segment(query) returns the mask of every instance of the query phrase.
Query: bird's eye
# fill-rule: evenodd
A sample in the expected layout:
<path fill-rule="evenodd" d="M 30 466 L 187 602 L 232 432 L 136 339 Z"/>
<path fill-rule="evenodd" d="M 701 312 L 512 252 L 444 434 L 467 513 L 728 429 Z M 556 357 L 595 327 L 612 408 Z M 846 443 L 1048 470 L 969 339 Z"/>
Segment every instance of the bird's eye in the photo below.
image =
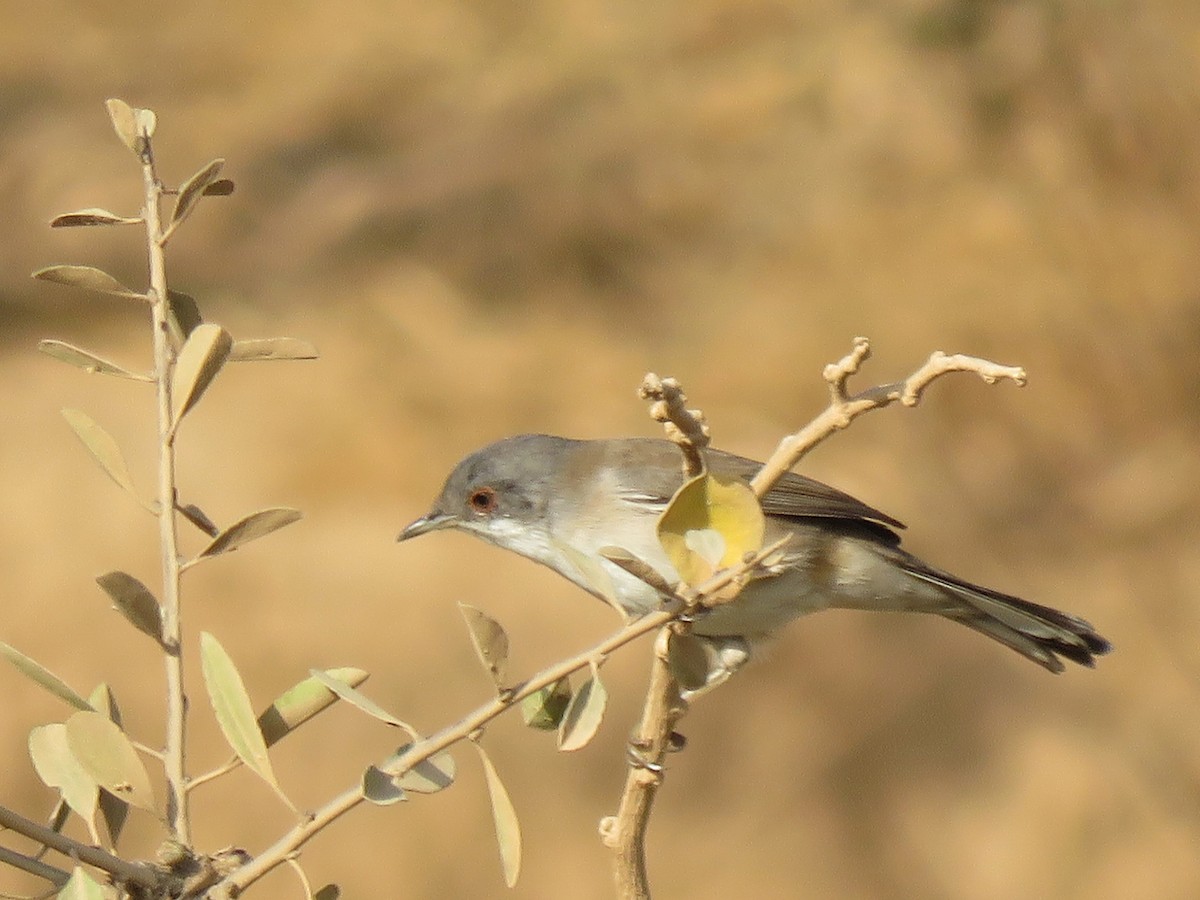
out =
<path fill-rule="evenodd" d="M 485 487 L 474 490 L 469 496 L 468 501 L 471 508 L 478 513 L 484 514 L 493 512 L 497 506 L 497 498 L 495 490 L 490 487 Z"/>

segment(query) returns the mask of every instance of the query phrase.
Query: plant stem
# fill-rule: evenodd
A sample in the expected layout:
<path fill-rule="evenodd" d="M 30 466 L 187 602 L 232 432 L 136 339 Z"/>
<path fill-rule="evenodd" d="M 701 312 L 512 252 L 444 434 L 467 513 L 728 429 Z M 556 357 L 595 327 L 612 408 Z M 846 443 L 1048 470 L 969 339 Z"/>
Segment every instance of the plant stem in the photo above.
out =
<path fill-rule="evenodd" d="M 157 407 L 158 467 L 157 495 L 162 566 L 162 635 L 166 672 L 166 737 L 164 751 L 164 767 L 167 785 L 166 820 L 171 836 L 185 846 L 190 846 L 185 746 L 187 707 L 188 703 L 184 687 L 180 605 L 180 566 L 176 516 L 175 459 L 171 381 L 175 359 L 169 328 L 169 301 L 162 236 L 161 206 L 163 187 L 158 177 L 148 136 L 142 155 L 150 286 Z"/>

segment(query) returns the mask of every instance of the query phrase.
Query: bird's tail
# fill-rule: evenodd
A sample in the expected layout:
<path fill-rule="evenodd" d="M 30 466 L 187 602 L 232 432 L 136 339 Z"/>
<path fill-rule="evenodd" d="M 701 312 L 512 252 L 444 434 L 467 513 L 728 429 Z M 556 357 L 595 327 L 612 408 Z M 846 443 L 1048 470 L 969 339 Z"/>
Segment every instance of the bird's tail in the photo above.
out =
<path fill-rule="evenodd" d="M 1057 674 L 1065 669 L 1059 656 L 1088 667 L 1094 666 L 1094 658 L 1111 651 L 1111 644 L 1084 619 L 1010 595 L 979 586 L 925 566 L 913 560 L 913 565 L 905 567 L 912 576 L 940 588 L 954 599 L 953 605 L 936 611 L 940 614 L 961 623 L 1002 643 Z"/>

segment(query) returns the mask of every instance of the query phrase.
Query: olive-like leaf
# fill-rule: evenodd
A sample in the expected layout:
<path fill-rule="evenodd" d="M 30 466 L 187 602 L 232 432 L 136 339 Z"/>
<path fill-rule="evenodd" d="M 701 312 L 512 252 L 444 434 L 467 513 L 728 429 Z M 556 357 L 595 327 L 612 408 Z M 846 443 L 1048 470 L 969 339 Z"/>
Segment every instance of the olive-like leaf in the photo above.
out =
<path fill-rule="evenodd" d="M 279 507 L 262 510 L 245 517 L 222 531 L 198 554 L 197 559 L 207 558 L 231 551 L 248 542 L 264 536 L 282 528 L 302 518 L 302 512 L 293 508 Z"/>
<path fill-rule="evenodd" d="M 341 890 L 336 884 L 330 883 L 317 890 L 313 895 L 313 900 L 339 900 L 341 894 Z"/>
<path fill-rule="evenodd" d="M 129 805 L 123 800 L 106 790 L 101 789 L 99 793 L 99 809 L 108 831 L 111 846 L 116 847 L 129 811 Z M 89 696 L 88 701 L 94 710 L 106 716 L 118 726 L 122 724 L 121 714 L 118 703 L 109 686 L 105 683 L 100 683 Z"/>
<path fill-rule="evenodd" d="M 106 894 L 105 888 L 98 882 L 83 868 L 76 866 L 69 879 L 56 895 L 56 900 L 111 900 L 112 894 Z"/>
<path fill-rule="evenodd" d="M 205 196 L 228 196 L 234 193 L 235 189 L 235 183 L 229 179 L 219 178 L 207 185 L 201 193 Z"/>
<path fill-rule="evenodd" d="M 157 121 L 157 117 L 153 110 L 145 108 L 137 108 L 134 110 L 139 133 L 147 139 L 153 136 L 156 129 Z"/>
<path fill-rule="evenodd" d="M 382 806 L 387 806 L 407 799 L 405 791 L 397 785 L 392 777 L 372 764 L 364 771 L 361 787 L 364 798 L 370 802 Z"/>
<path fill-rule="evenodd" d="M 145 221 L 140 217 L 124 217 L 101 208 L 87 208 L 56 216 L 50 223 L 51 228 L 139 224 Z"/>
<path fill-rule="evenodd" d="M 558 738 L 558 746 L 561 751 L 572 751 L 580 749 L 588 744 L 596 734 L 602 721 L 607 702 L 607 692 L 600 678 L 597 666 L 593 663 L 591 669 L 591 676 L 580 688 L 571 700 L 562 718 Z"/>
<path fill-rule="evenodd" d="M 490 798 L 502 866 L 506 885 L 511 888 L 516 884 L 519 874 L 521 862 L 521 834 L 519 822 L 512 802 L 491 760 L 479 744 L 472 742 L 480 757 Z"/>
<path fill-rule="evenodd" d="M 420 736 L 412 726 L 392 714 L 354 688 L 324 671 L 312 668 L 310 676 L 345 701 L 371 716 L 391 726 L 403 729 L 415 740 L 419 740 Z"/>
<path fill-rule="evenodd" d="M 145 382 L 154 381 L 149 375 L 130 371 L 121 366 L 84 349 L 59 340 L 47 339 L 39 342 L 36 348 L 42 353 L 82 369 L 90 374 L 105 374 Z"/>
<path fill-rule="evenodd" d="M 103 294 L 145 300 L 147 295 L 128 288 L 114 277 L 95 267 L 75 265 L 55 265 L 35 271 L 32 276 L 36 279 L 84 289 Z"/>
<path fill-rule="evenodd" d="M 581 576 L 585 584 L 597 595 L 619 612 L 625 615 L 624 610 L 617 599 L 615 587 L 608 571 L 592 556 L 578 550 L 567 541 L 555 541 L 556 549 L 569 559 Z"/>
<path fill-rule="evenodd" d="M 318 358 L 319 354 L 316 348 L 309 342 L 294 338 L 281 337 L 276 338 L 241 340 L 235 341 L 229 357 L 229 361 L 305 360 Z"/>
<path fill-rule="evenodd" d="M 311 675 L 283 693 L 257 718 L 257 725 L 268 748 L 301 725 L 337 701 L 339 696 Z M 369 677 L 365 670 L 349 667 L 326 669 L 323 674 L 354 689 Z"/>
<path fill-rule="evenodd" d="M 660 517 L 657 527 L 658 537 L 670 560 L 686 584 L 696 585 L 708 579 L 718 570 L 735 565 L 748 553 L 756 552 L 761 548 L 765 530 L 765 519 L 757 498 L 747 485 L 738 480 L 724 481 L 707 474 L 688 480 L 678 491 Z"/>
<path fill-rule="evenodd" d="M 211 538 L 216 537 L 220 532 L 219 527 L 197 506 L 193 504 L 185 504 L 175 508 L 192 524 L 201 531 Z"/>
<path fill-rule="evenodd" d="M 497 688 L 502 690 L 509 649 L 509 639 L 502 626 L 493 619 L 475 607 L 459 602 L 459 607 L 469 630 L 476 652 L 481 662 L 492 678 Z"/>
<path fill-rule="evenodd" d="M 66 734 L 70 750 L 81 766 L 100 786 L 132 805 L 150 812 L 155 812 L 155 801 L 148 774 L 133 745 L 120 727 L 103 714 L 91 710 L 74 713 L 66 722 Z"/>
<path fill-rule="evenodd" d="M 174 421 L 176 425 L 199 400 L 224 365 L 233 343 L 230 334 L 218 325 L 206 323 L 195 327 L 188 336 L 176 360 L 172 381 L 172 394 L 175 405 Z"/>
<path fill-rule="evenodd" d="M 92 710 L 91 705 L 61 679 L 32 659 L 21 653 L 6 643 L 0 642 L 0 654 L 26 676 L 70 705 L 80 710 Z"/>
<path fill-rule="evenodd" d="M 210 162 L 186 180 L 180 187 L 175 206 L 171 216 L 170 223 L 160 240 L 160 244 L 165 245 L 173 233 L 193 211 L 208 187 L 218 180 L 219 173 L 224 164 L 224 159 L 218 158 Z"/>
<path fill-rule="evenodd" d="M 141 498 L 133 484 L 127 464 L 115 440 L 103 428 L 84 412 L 74 409 L 62 409 L 62 415 L 93 458 L 116 484 L 129 493 L 140 505 L 149 510 L 153 510 L 153 506 Z"/>
<path fill-rule="evenodd" d="M 144 140 L 140 132 L 137 110 L 124 101 L 116 98 L 106 100 L 106 107 L 116 133 L 125 145 L 135 153 L 140 155 L 144 148 Z"/>
<path fill-rule="evenodd" d="M 139 580 L 133 576 L 121 571 L 112 571 L 97 577 L 96 581 L 113 601 L 118 611 L 138 630 L 161 643 L 162 635 L 162 611 L 159 603 L 151 591 Z"/>
<path fill-rule="evenodd" d="M 452 784 L 456 775 L 456 764 L 449 752 L 443 751 L 419 762 L 400 774 L 392 777 L 397 786 L 410 793 L 431 794 L 443 790 Z M 390 763 L 410 750 L 413 745 L 407 744 L 400 747 L 394 755 L 382 764 L 382 768 L 391 768 Z"/>
<path fill-rule="evenodd" d="M 565 677 L 551 684 L 524 698 L 520 703 L 521 716 L 527 727 L 549 731 L 558 729 L 572 698 L 572 694 L 569 679 Z"/>
<path fill-rule="evenodd" d="M 28 743 L 30 756 L 38 776 L 48 787 L 59 789 L 64 800 L 73 811 L 82 818 L 87 825 L 90 833 L 95 834 L 95 816 L 99 795 L 99 785 L 83 768 L 69 749 L 65 724 L 55 723 L 33 728 L 30 733 Z"/>
<path fill-rule="evenodd" d="M 241 760 L 282 796 L 272 769 L 265 740 L 260 730 L 242 679 L 230 657 L 216 638 L 207 631 L 200 634 L 201 663 L 203 676 L 212 707 L 221 730 L 232 749 Z"/>
<path fill-rule="evenodd" d="M 189 295 L 181 292 L 168 289 L 168 324 L 171 335 L 172 345 L 177 351 L 182 348 L 187 338 L 196 327 L 203 323 L 203 318 L 195 299 Z"/>

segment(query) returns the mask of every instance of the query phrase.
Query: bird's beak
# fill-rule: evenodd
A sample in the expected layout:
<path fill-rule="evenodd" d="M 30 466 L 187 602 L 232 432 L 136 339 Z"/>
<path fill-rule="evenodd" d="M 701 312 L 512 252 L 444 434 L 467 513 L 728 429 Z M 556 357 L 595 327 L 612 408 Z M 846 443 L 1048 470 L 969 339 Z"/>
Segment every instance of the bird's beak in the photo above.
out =
<path fill-rule="evenodd" d="M 458 520 L 456 516 L 446 513 L 434 511 L 412 522 L 401 531 L 397 538 L 398 543 L 433 531 L 454 527 Z"/>

